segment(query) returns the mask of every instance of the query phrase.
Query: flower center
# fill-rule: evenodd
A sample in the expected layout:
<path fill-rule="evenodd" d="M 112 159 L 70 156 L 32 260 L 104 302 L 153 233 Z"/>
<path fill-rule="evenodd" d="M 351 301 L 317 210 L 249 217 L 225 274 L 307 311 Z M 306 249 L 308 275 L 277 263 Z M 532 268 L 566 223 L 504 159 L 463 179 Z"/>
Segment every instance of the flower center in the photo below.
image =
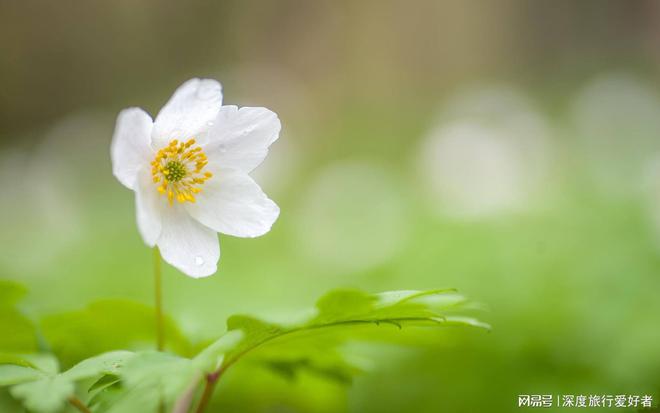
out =
<path fill-rule="evenodd" d="M 190 139 L 184 143 L 175 139 L 157 153 L 155 159 L 151 162 L 153 182 L 158 184 L 157 189 L 159 193 L 166 196 L 171 206 L 176 198 L 179 203 L 190 202 L 195 202 L 195 194 L 202 191 L 201 186 L 213 175 L 204 169 L 208 161 L 200 146 L 195 146 L 195 139 Z"/>
<path fill-rule="evenodd" d="M 186 176 L 187 169 L 181 162 L 177 161 L 169 161 L 165 166 L 165 175 L 170 182 L 177 182 Z"/>

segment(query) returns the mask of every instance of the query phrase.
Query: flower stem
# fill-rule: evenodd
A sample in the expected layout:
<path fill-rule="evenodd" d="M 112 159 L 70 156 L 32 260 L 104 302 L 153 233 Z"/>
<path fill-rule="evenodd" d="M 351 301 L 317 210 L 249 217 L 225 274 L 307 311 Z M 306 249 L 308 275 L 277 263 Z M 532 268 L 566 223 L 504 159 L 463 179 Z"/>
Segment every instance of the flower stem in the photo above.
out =
<path fill-rule="evenodd" d="M 163 316 L 162 293 L 161 257 L 158 248 L 156 247 L 153 249 L 154 253 L 154 276 L 155 298 L 155 303 L 156 311 L 155 315 L 156 321 L 156 342 L 158 351 L 163 351 L 165 339 L 164 332 L 164 320 Z"/>
<path fill-rule="evenodd" d="M 78 410 L 83 413 L 91 413 L 91 411 L 81 400 L 74 396 L 71 396 L 68 400 L 70 404 Z"/>
<path fill-rule="evenodd" d="M 203 413 L 206 407 L 210 401 L 212 397 L 216 384 L 219 378 L 224 370 L 221 369 L 217 371 L 206 376 L 205 386 L 202 395 L 195 411 L 197 413 Z"/>

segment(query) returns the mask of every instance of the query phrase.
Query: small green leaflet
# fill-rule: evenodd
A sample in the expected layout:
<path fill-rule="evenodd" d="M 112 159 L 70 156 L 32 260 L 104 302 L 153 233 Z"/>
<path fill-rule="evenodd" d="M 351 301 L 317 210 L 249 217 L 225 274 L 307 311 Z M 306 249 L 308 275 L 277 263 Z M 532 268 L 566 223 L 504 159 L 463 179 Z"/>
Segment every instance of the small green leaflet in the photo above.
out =
<path fill-rule="evenodd" d="M 37 368 L 10 364 L 0 365 L 0 385 L 13 385 L 10 390 L 12 396 L 21 400 L 26 408 L 37 413 L 51 413 L 59 411 L 63 406 L 69 397 L 74 395 L 76 382 L 105 375 L 116 375 L 127 360 L 132 357 L 134 353 L 123 351 L 115 351 L 84 360 L 65 372 L 57 373 L 41 370 Z"/>

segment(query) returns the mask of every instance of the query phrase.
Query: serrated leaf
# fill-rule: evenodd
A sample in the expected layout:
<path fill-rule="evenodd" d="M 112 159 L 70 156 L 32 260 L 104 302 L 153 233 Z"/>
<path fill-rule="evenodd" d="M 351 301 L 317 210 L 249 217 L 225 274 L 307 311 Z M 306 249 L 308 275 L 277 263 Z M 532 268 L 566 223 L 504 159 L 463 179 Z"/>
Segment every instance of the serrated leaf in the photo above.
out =
<path fill-rule="evenodd" d="M 342 382 L 348 382 L 348 377 L 360 370 L 344 359 L 339 347 L 349 339 L 367 340 L 370 336 L 365 334 L 365 329 L 372 331 L 377 327 L 388 326 L 401 330 L 405 327 L 433 327 L 455 325 L 488 328 L 488 325 L 470 317 L 454 314 L 464 308 L 468 301 L 453 290 L 413 291 L 394 291 L 371 295 L 358 290 L 338 290 L 328 293 L 319 299 L 316 306 L 317 314 L 301 324 L 284 326 L 264 321 L 254 317 L 240 315 L 230 317 L 227 324 L 229 331 L 243 330 L 244 338 L 226 354 L 221 368 L 225 370 L 243 357 L 249 357 L 293 379 L 296 369 L 305 369 Z"/>
<path fill-rule="evenodd" d="M 41 322 L 44 335 L 54 352 L 65 366 L 69 366 L 80 360 L 101 353 L 114 350 L 120 348 L 137 350 L 151 348 L 155 340 L 155 318 L 154 309 L 143 304 L 125 300 L 103 300 L 88 305 L 85 309 L 47 317 Z M 166 318 L 165 331 L 167 349 L 181 355 L 191 355 L 191 347 L 189 342 L 182 334 L 171 319 Z"/>
<path fill-rule="evenodd" d="M 212 372 L 221 362 L 224 354 L 228 349 L 236 347 L 244 335 L 239 331 L 233 331 L 212 343 L 192 359 L 185 358 L 163 352 L 149 351 L 137 353 L 128 361 L 120 374 L 121 381 L 124 388 L 123 394 L 112 395 L 113 401 L 112 406 L 102 411 L 119 412 L 154 410 L 162 402 L 168 405 L 173 404 L 187 388 L 199 382 L 205 374 Z"/>
<path fill-rule="evenodd" d="M 14 397 L 22 400 L 25 407 L 32 411 L 43 413 L 57 412 L 62 407 L 68 398 L 74 395 L 75 382 L 107 374 L 118 374 L 125 363 L 132 357 L 133 353 L 122 351 L 117 351 L 104 354 L 82 361 L 64 373 L 52 374 L 29 367 L 14 365 L 0 365 L 0 385 L 15 385 L 9 390 Z"/>
<path fill-rule="evenodd" d="M 329 293 L 321 297 L 317 302 L 316 307 L 319 313 L 310 324 L 324 324 L 353 319 L 362 314 L 366 314 L 373 310 L 378 297 L 358 290 L 338 290 Z"/>
<path fill-rule="evenodd" d="M 162 401 L 167 405 L 172 404 L 188 386 L 199 381 L 203 373 L 195 367 L 192 360 L 171 354 L 153 351 L 148 351 L 135 354 L 122 370 L 120 375 L 124 389 L 123 393 L 114 398 L 113 405 L 106 410 L 110 412 L 126 412 L 155 410 Z"/>

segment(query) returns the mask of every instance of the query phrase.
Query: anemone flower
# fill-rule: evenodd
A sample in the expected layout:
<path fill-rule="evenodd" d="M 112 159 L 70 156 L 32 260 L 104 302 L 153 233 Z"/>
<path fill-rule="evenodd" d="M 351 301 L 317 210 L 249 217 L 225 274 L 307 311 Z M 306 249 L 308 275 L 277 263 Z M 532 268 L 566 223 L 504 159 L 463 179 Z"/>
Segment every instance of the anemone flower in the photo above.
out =
<path fill-rule="evenodd" d="M 266 108 L 252 107 L 222 106 L 222 86 L 214 79 L 192 79 L 180 86 L 154 120 L 141 108 L 122 109 L 118 117 L 111 147 L 113 173 L 120 182 L 135 193 L 137 225 L 144 242 L 151 247 L 157 246 L 164 260 L 189 276 L 197 278 L 215 274 L 220 256 L 218 233 L 241 237 L 258 237 L 268 232 L 279 215 L 279 207 L 264 194 L 260 187 L 248 174 L 266 158 L 270 145 L 278 138 L 281 126 L 277 115 Z"/>

